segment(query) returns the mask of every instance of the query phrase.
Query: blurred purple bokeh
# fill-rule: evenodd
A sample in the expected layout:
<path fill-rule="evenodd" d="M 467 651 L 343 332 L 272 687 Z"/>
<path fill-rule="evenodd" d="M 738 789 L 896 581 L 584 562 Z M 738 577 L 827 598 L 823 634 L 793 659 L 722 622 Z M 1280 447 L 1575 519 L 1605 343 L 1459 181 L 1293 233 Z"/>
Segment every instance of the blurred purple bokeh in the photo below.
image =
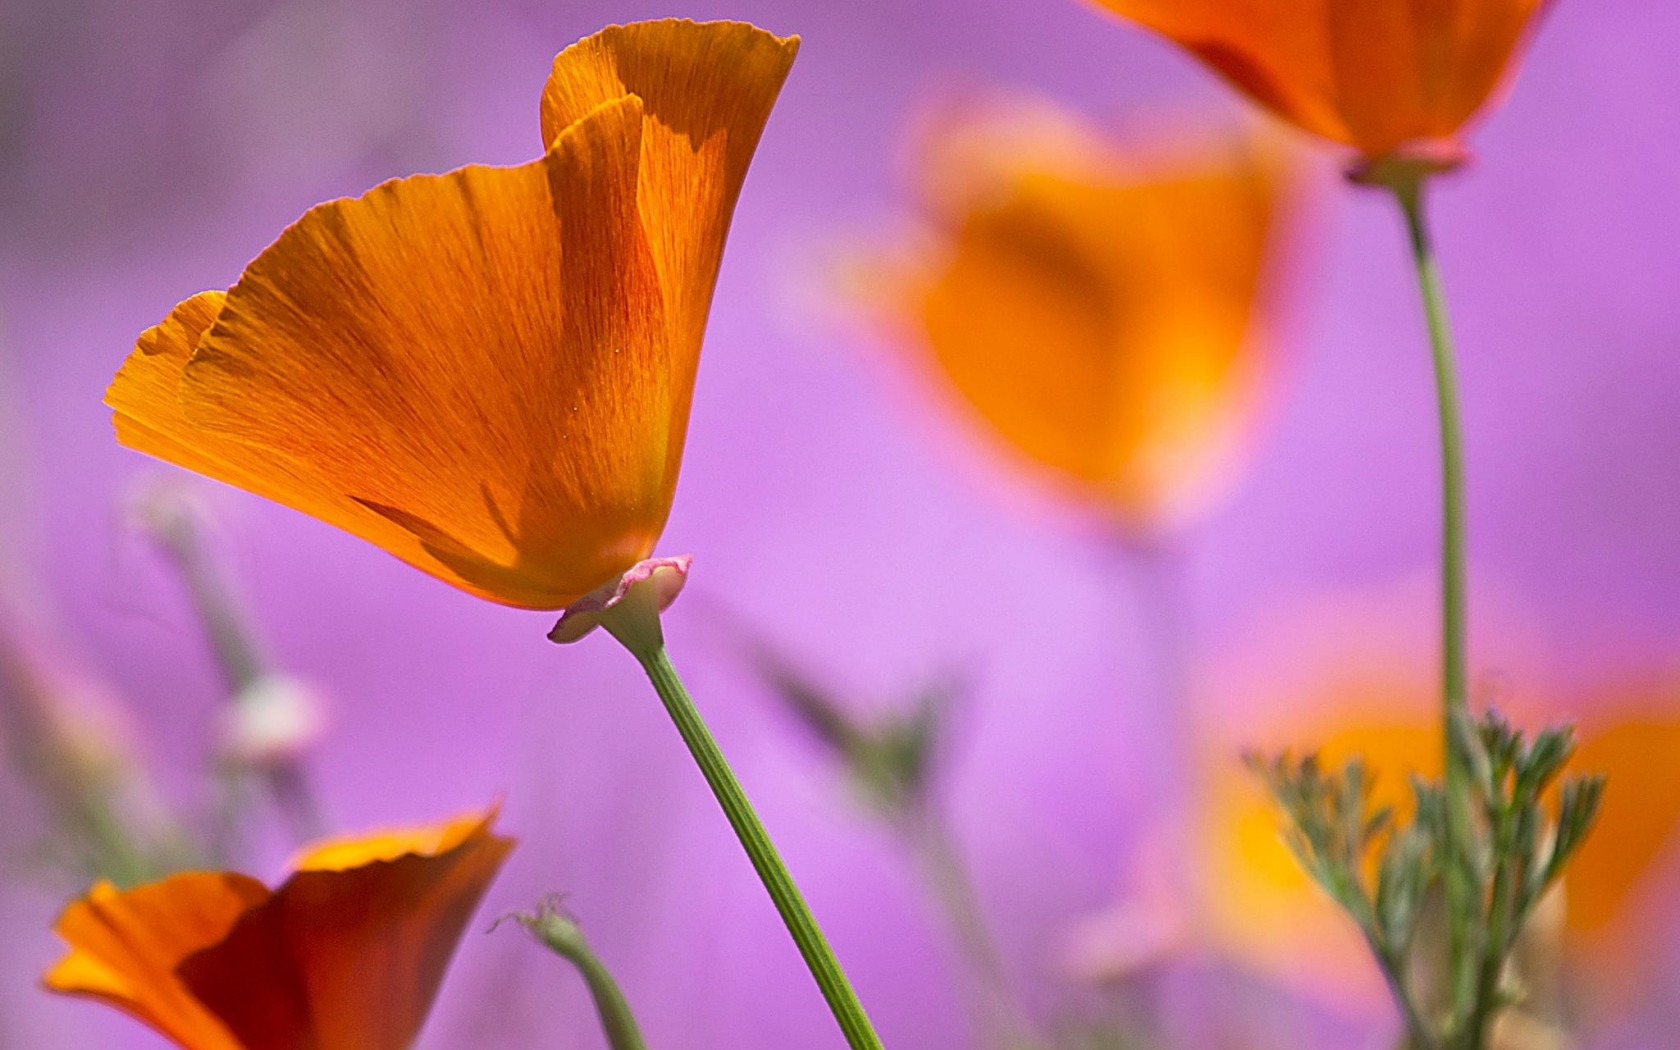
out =
<path fill-rule="evenodd" d="M 171 790 L 191 793 L 221 688 L 181 588 L 123 520 L 136 480 L 165 469 L 115 445 L 100 393 L 138 333 L 191 291 L 229 285 L 245 262 L 309 205 L 415 171 L 526 160 L 538 151 L 537 96 L 556 50 L 609 22 L 670 15 L 743 18 L 805 41 L 743 194 L 716 299 L 676 510 L 660 550 L 696 554 L 694 586 L 668 617 L 672 650 L 892 1047 L 945 1050 L 971 1045 L 943 933 L 887 837 L 849 803 L 831 770 L 748 672 L 720 609 L 744 617 L 849 693 L 886 704 L 948 667 L 968 667 L 976 684 L 947 790 L 985 902 L 1035 1010 L 1069 998 L 1057 958 L 1070 924 L 1111 902 L 1146 828 L 1162 727 L 1140 649 L 1147 615 L 1129 567 L 1074 510 L 976 478 L 961 434 L 930 442 L 945 418 L 902 368 L 813 305 L 828 251 L 851 238 L 889 233 L 905 206 L 900 148 L 911 113 L 932 94 L 965 83 L 1025 87 L 1117 124 L 1200 110 L 1227 120 L 1241 107 L 1170 48 L 1072 0 L 737 0 L 733 3 L 329 0 L 0 3 L 0 577 L 133 704 Z M 551 620 L 474 601 L 303 515 L 207 484 L 223 521 L 221 547 L 282 662 L 331 694 L 334 726 L 313 767 L 335 823 L 350 828 L 427 820 L 506 796 L 503 826 L 523 840 L 459 956 L 422 1046 L 600 1047 L 577 979 L 509 930 L 478 936 L 488 918 L 560 889 L 628 990 L 654 1047 L 840 1047 L 840 1039 L 728 830 L 630 659 L 602 639 L 563 651 L 542 640 Z M 1474 575 L 1545 656 L 1543 668 L 1482 667 L 1524 688 L 1573 689 L 1630 668 L 1663 670 L 1680 654 L 1680 287 L 1680 8 L 1670 0 L 1563 0 L 1547 18 L 1508 100 L 1473 134 L 1479 161 L 1438 193 L 1437 226 L 1460 343 L 1468 425 Z M 1378 591 L 1431 576 L 1437 538 L 1435 432 L 1422 325 L 1391 206 L 1341 187 L 1324 162 L 1294 280 L 1285 366 L 1262 441 L 1239 491 L 1184 539 L 1208 712 L 1244 703 L 1217 688 L 1228 654 L 1269 650 L 1279 614 L 1327 593 Z M 7 871 L 0 886 L 0 1048 L 164 1045 L 121 1017 L 37 992 L 34 974 L 59 950 L 46 925 L 66 889 Z M 1382 1022 L 1316 1017 L 1297 1018 L 1377 1046 Z M 1428 587 L 1410 586 L 1406 630 L 1432 616 Z M 285 854 L 273 835 L 258 871 L 274 875 Z"/>

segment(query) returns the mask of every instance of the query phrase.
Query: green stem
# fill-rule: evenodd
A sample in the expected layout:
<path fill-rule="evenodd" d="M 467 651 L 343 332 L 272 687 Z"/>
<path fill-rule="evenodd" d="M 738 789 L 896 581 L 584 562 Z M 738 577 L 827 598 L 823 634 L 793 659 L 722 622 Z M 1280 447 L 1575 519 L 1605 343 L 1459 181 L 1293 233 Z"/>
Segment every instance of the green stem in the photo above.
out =
<path fill-rule="evenodd" d="M 1473 927 L 1480 908 L 1470 857 L 1470 758 L 1465 752 L 1468 735 L 1467 608 L 1465 477 L 1461 415 L 1451 335 L 1442 285 L 1425 216 L 1423 174 L 1412 174 L 1391 183 L 1403 213 L 1428 325 L 1439 410 L 1442 474 L 1442 590 L 1443 728 L 1448 835 L 1443 866 L 1449 923 L 1448 962 L 1455 1018 L 1480 1017 L 1483 1012 L 1475 1005 L 1478 981 Z M 1467 1050 L 1480 1050 L 1482 1033 L 1467 1032 Z"/>
<path fill-rule="evenodd" d="M 1461 415 L 1451 336 L 1440 277 L 1424 216 L 1421 184 L 1396 189 L 1406 218 L 1414 261 L 1427 317 L 1439 407 L 1443 494 L 1442 590 L 1443 606 L 1443 685 L 1447 712 L 1467 715 L 1467 624 L 1465 478 Z"/>
<path fill-rule="evenodd" d="M 1475 1003 L 1466 1031 L 1466 1044 L 1474 1050 L 1482 1046 L 1485 1032 L 1491 1023 L 1499 997 L 1499 984 L 1508 957 L 1511 939 L 1513 862 L 1516 851 L 1515 821 L 1511 813 L 1498 814 L 1496 833 L 1496 868 L 1478 978 Z"/>
<path fill-rule="evenodd" d="M 1379 962 L 1379 967 L 1400 1011 L 1407 1034 L 1402 1050 L 1438 1050 L 1439 1044 L 1411 993 L 1406 980 L 1406 960 L 1389 950 L 1368 935 L 1367 943 Z"/>
<path fill-rule="evenodd" d="M 788 929 L 852 1050 L 883 1050 L 881 1042 L 835 956 L 764 827 L 674 669 L 662 644 L 643 646 L 626 644 L 637 657 L 718 801 Z"/>
<path fill-rule="evenodd" d="M 611 1050 L 646 1050 L 646 1045 L 627 999 L 612 974 L 588 944 L 576 922 L 560 913 L 556 906 L 545 905 L 535 914 L 514 917 L 542 943 L 575 966 L 583 977 L 593 1000 Z"/>

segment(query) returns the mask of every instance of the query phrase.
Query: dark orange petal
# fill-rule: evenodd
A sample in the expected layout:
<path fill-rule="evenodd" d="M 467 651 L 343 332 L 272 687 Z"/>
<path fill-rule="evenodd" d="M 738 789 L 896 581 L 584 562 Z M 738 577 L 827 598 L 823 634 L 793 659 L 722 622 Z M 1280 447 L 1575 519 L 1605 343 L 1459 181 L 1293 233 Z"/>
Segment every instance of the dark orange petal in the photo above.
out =
<path fill-rule="evenodd" d="M 1099 4 L 1164 36 L 1182 46 L 1254 100 L 1302 128 L 1335 141 L 1353 144 L 1352 134 L 1337 107 L 1336 76 L 1330 41 L 1329 8 L 1336 0 L 1284 0 L 1260 5 L 1244 0 L 1094 0 Z"/>
<path fill-rule="evenodd" d="M 1355 145 L 1368 156 L 1378 156 L 1410 142 L 1452 139 L 1481 108 L 1505 77 L 1513 52 L 1544 0 L 1432 0 L 1428 3 L 1374 4 L 1358 0 L 1331 0 L 1327 12 L 1335 82 L 1335 103 Z"/>
<path fill-rule="evenodd" d="M 690 385 L 671 365 L 658 285 L 634 205 L 642 123 L 639 102 L 629 97 L 601 106 L 570 127 L 544 159 L 514 168 L 467 167 L 449 174 L 392 180 L 360 198 L 332 202 L 310 210 L 245 270 L 186 368 L 179 392 L 187 421 L 225 442 L 243 442 L 301 464 L 347 500 L 390 521 L 411 538 L 380 545 L 474 594 L 526 608 L 560 608 L 648 553 L 668 514 Z M 314 514 L 315 505 L 275 496 Z"/>
<path fill-rule="evenodd" d="M 179 967 L 180 980 L 235 1035 L 245 1050 L 407 1050 L 419 1032 L 461 933 L 513 844 L 489 830 L 494 813 L 431 828 L 334 843 L 312 855 L 267 901 L 249 911 L 220 942 L 188 958 Z"/>
<path fill-rule="evenodd" d="M 1429 0 L 1417 3 L 1373 3 L 1368 0 L 1291 0 L 1263 5 L 1246 0 L 1096 0 L 1103 5 L 1174 40 L 1257 101 L 1305 129 L 1375 157 L 1411 142 L 1454 138 L 1498 89 L 1515 50 L 1546 0 Z"/>
<path fill-rule="evenodd" d="M 185 873 L 123 892 L 103 882 L 63 911 L 54 930 L 69 943 L 71 951 L 43 977 L 51 991 L 92 998 L 124 1010 L 188 1050 L 245 1050 L 232 1033 L 187 990 L 175 973 L 182 960 L 221 940 L 246 912 L 267 900 L 270 892 L 257 881 L 232 873 Z"/>
<path fill-rule="evenodd" d="M 981 203 L 964 218 L 947 262 L 935 269 L 919 308 L 925 337 L 942 372 L 967 405 L 1007 446 L 1055 474 L 1132 526 L 1154 527 L 1185 514 L 1211 490 L 1242 436 L 1264 355 L 1255 318 L 1272 225 L 1276 172 L 1247 158 L 1222 156 L 1135 174 L 1118 169 L 1020 172 L 996 203 Z"/>
<path fill-rule="evenodd" d="M 1471 119 L 1498 95 L 1513 73 L 1513 60 L 1535 28 L 1551 0 L 1482 0 L 1456 0 L 1452 17 L 1447 21 L 1446 46 L 1437 50 L 1438 71 L 1425 77 L 1443 86 L 1430 101 L 1436 126 L 1458 128 Z"/>
<path fill-rule="evenodd" d="M 691 383 L 726 237 L 738 195 L 766 121 L 798 50 L 798 37 L 779 38 L 747 23 L 666 20 L 609 27 L 559 53 L 542 97 L 542 132 L 546 144 L 601 103 L 630 94 L 641 98 L 646 113 L 638 207 L 652 247 L 672 327 L 671 364 L 675 380 L 686 389 Z M 686 427 L 686 400 L 683 414 L 672 423 L 679 442 Z"/>

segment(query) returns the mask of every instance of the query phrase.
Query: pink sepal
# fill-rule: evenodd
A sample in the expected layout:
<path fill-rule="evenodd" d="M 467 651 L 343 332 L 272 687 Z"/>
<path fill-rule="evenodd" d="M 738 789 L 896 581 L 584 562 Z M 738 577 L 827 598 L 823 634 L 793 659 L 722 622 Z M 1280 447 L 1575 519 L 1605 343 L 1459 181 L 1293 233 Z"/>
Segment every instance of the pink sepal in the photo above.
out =
<path fill-rule="evenodd" d="M 1357 184 L 1393 187 L 1403 183 L 1414 183 L 1421 178 L 1453 171 L 1469 163 L 1473 157 L 1467 147 L 1455 138 L 1409 141 L 1380 156 L 1360 158 L 1349 164 L 1345 170 L 1346 179 Z"/>
<path fill-rule="evenodd" d="M 577 641 L 599 626 L 604 618 L 634 595 L 646 594 L 657 611 L 662 612 L 675 600 L 685 586 L 692 559 L 691 554 L 671 557 L 645 559 L 625 571 L 620 577 L 605 584 L 566 607 L 548 636 L 551 641 L 563 644 Z"/>

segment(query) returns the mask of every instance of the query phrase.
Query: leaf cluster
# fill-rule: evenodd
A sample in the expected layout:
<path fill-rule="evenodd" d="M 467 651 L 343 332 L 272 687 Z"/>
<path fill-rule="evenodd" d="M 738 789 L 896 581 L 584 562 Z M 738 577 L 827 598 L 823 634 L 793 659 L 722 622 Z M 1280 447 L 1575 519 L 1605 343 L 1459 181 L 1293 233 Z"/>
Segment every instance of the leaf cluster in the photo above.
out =
<path fill-rule="evenodd" d="M 1555 884 L 1589 832 L 1600 805 L 1605 781 L 1597 775 L 1564 776 L 1565 767 L 1574 751 L 1573 729 L 1568 726 L 1542 729 L 1531 740 L 1495 712 L 1473 723 L 1465 716 L 1450 722 L 1449 750 L 1465 772 L 1463 790 L 1454 790 L 1452 780 L 1410 779 L 1411 812 L 1374 802 L 1374 775 L 1358 757 L 1328 769 L 1316 755 L 1246 756 L 1285 815 L 1284 839 L 1305 870 L 1358 925 L 1401 1010 L 1413 1050 L 1482 1050 L 1495 1015 L 1523 998 L 1508 965 L 1519 938 L 1540 899 Z M 1437 924 L 1447 937 L 1431 936 Z"/>

